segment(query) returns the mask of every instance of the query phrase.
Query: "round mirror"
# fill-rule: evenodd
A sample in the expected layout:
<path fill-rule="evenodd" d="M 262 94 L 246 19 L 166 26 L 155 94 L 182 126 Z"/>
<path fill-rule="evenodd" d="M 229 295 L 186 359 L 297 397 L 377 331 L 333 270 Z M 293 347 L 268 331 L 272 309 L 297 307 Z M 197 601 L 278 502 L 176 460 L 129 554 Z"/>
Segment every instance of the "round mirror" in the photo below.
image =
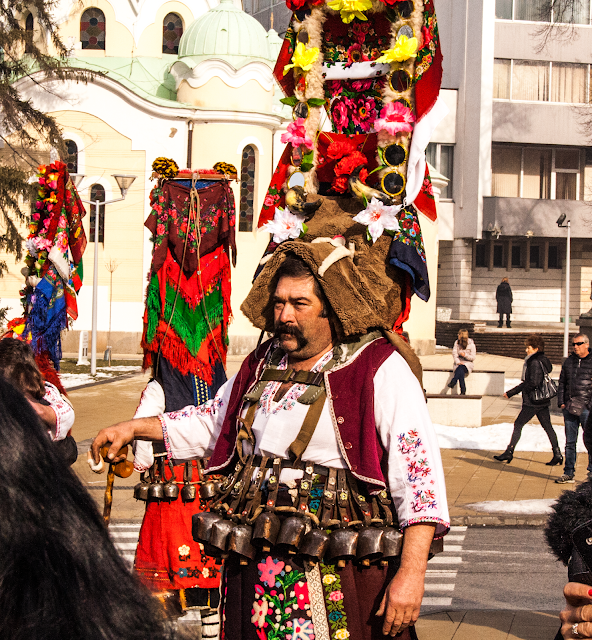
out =
<path fill-rule="evenodd" d="M 404 35 L 408 38 L 410 39 L 414 37 L 414 33 L 412 28 L 408 25 L 404 25 L 398 30 L 397 35 L 397 39 Z"/>
<path fill-rule="evenodd" d="M 403 97 L 401 97 L 394 101 L 400 103 L 407 107 L 407 108 L 411 110 L 412 108 L 410 101 Z"/>
<path fill-rule="evenodd" d="M 400 1 L 395 4 L 395 10 L 401 18 L 406 19 L 410 18 L 414 8 L 413 0 L 403 0 L 405 1 Z"/>
<path fill-rule="evenodd" d="M 309 41 L 309 36 L 307 30 L 303 28 L 298 31 L 297 38 L 297 42 L 302 43 L 306 45 Z"/>
<path fill-rule="evenodd" d="M 390 166 L 395 167 L 400 165 L 406 161 L 407 155 L 407 150 L 400 144 L 391 144 L 383 149 L 383 154 L 385 162 Z"/>
<path fill-rule="evenodd" d="M 293 147 L 292 152 L 291 162 L 293 166 L 297 167 L 301 167 L 300 166 L 302 162 L 302 149 L 299 145 L 298 147 Z"/>
<path fill-rule="evenodd" d="M 384 175 L 382 179 L 382 189 L 386 194 L 394 197 L 399 195 L 405 190 L 405 179 L 398 171 L 393 171 Z"/>
<path fill-rule="evenodd" d="M 296 170 L 289 177 L 287 181 L 287 185 L 289 189 L 299 186 L 304 187 L 306 182 L 304 175 L 300 170 Z"/>
<path fill-rule="evenodd" d="M 309 115 L 309 108 L 307 102 L 300 102 L 296 104 L 293 110 L 293 115 L 294 119 L 302 118 L 306 119 Z"/>
<path fill-rule="evenodd" d="M 411 86 L 412 80 L 411 76 L 409 72 L 403 69 L 393 70 L 389 75 L 389 83 L 392 90 L 396 92 L 404 92 L 408 90 Z"/>

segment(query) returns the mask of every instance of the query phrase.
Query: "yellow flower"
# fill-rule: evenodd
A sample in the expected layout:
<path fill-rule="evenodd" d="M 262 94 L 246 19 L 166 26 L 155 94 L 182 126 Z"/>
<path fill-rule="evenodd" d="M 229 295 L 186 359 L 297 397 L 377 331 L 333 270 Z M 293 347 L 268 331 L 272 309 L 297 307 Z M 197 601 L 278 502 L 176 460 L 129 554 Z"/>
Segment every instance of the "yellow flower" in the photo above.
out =
<path fill-rule="evenodd" d="M 335 638 L 338 640 L 346 640 L 350 635 L 350 634 L 346 629 L 343 628 L 339 629 L 335 632 Z"/>
<path fill-rule="evenodd" d="M 323 576 L 323 584 L 328 585 L 329 585 L 335 582 L 336 578 L 334 575 L 330 574 Z"/>
<path fill-rule="evenodd" d="M 372 8 L 372 0 L 330 0 L 327 4 L 332 10 L 341 12 L 340 13 L 341 18 L 344 23 L 350 23 L 355 17 L 366 22 L 367 18 L 363 12 Z"/>
<path fill-rule="evenodd" d="M 303 71 L 307 72 L 311 69 L 319 54 L 319 50 L 317 47 L 313 47 L 306 49 L 303 43 L 299 42 L 293 55 L 292 60 L 292 64 L 286 65 L 284 68 L 284 76 L 292 68 L 299 68 Z"/>
<path fill-rule="evenodd" d="M 385 54 L 376 60 L 377 63 L 382 63 L 403 62 L 412 57 L 416 57 L 416 54 L 418 42 L 416 37 L 409 38 L 402 34 L 397 40 L 393 49 L 386 50 L 381 53 Z"/>

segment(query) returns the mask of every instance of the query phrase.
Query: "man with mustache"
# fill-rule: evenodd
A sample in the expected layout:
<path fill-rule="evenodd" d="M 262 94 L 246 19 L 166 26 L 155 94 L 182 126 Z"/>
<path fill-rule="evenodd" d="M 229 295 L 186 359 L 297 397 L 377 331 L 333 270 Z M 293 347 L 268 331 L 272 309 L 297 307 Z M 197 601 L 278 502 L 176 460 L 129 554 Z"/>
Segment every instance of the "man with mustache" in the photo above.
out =
<path fill-rule="evenodd" d="M 383 532 L 403 531 L 402 552 L 384 564 L 337 551 L 331 559 L 313 566 L 282 548 L 262 549 L 240 565 L 234 553 L 226 563 L 224 636 L 252 640 L 264 640 L 272 627 L 274 638 L 328 638 L 362 640 L 390 635 L 410 639 L 417 637 L 413 626 L 419 615 L 430 544 L 449 530 L 449 520 L 439 447 L 418 381 L 397 349 L 376 330 L 346 342 L 337 338 L 338 319 L 309 265 L 289 252 L 277 270 L 267 312 L 273 315 L 274 338 L 258 347 L 245 361 L 239 373 L 224 385 L 213 400 L 198 407 L 122 423 L 100 431 L 91 448 L 96 461 L 101 446 L 110 442 L 109 457 L 113 459 L 121 446 L 135 439 L 163 440 L 171 457 L 181 459 L 211 456 L 207 471 L 231 477 L 224 502 L 227 517 L 245 525 L 257 495 L 261 512 L 278 514 L 284 526 L 287 516 L 301 509 L 321 532 L 333 526 L 334 532 L 372 531 L 372 522 L 381 522 Z"/>

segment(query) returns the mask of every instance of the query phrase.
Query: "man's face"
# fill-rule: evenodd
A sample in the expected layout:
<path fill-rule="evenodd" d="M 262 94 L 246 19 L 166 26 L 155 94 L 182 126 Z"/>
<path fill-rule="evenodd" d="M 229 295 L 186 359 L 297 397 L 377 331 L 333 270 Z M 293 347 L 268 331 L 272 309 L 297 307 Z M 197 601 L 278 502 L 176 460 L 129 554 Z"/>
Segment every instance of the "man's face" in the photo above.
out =
<path fill-rule="evenodd" d="M 585 342 L 583 337 L 579 336 L 574 338 L 572 342 L 575 353 L 577 357 L 582 358 L 586 357 L 588 355 L 590 346 L 589 343 Z"/>
<path fill-rule="evenodd" d="M 283 277 L 278 281 L 274 297 L 274 328 L 275 336 L 279 339 L 280 345 L 289 355 L 291 359 L 305 360 L 323 352 L 332 342 L 332 337 L 329 319 L 321 317 L 323 306 L 321 301 L 314 291 L 314 280 L 310 278 L 297 278 Z"/>

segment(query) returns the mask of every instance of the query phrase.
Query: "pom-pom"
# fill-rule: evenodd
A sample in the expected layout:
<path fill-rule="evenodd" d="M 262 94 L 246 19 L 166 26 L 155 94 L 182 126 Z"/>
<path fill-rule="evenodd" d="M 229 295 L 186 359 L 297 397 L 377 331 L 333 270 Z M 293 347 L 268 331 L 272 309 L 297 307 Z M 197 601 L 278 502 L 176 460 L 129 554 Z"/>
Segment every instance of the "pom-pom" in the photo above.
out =
<path fill-rule="evenodd" d="M 167 158 L 163 157 L 157 157 L 152 164 L 152 168 L 155 173 L 161 176 L 166 179 L 172 179 L 176 177 L 179 172 L 179 168 L 176 162 L 172 159 Z"/>
<path fill-rule="evenodd" d="M 229 163 L 223 162 L 218 162 L 214 165 L 214 169 L 219 173 L 226 175 L 234 175 L 238 172 L 235 166 Z"/>

